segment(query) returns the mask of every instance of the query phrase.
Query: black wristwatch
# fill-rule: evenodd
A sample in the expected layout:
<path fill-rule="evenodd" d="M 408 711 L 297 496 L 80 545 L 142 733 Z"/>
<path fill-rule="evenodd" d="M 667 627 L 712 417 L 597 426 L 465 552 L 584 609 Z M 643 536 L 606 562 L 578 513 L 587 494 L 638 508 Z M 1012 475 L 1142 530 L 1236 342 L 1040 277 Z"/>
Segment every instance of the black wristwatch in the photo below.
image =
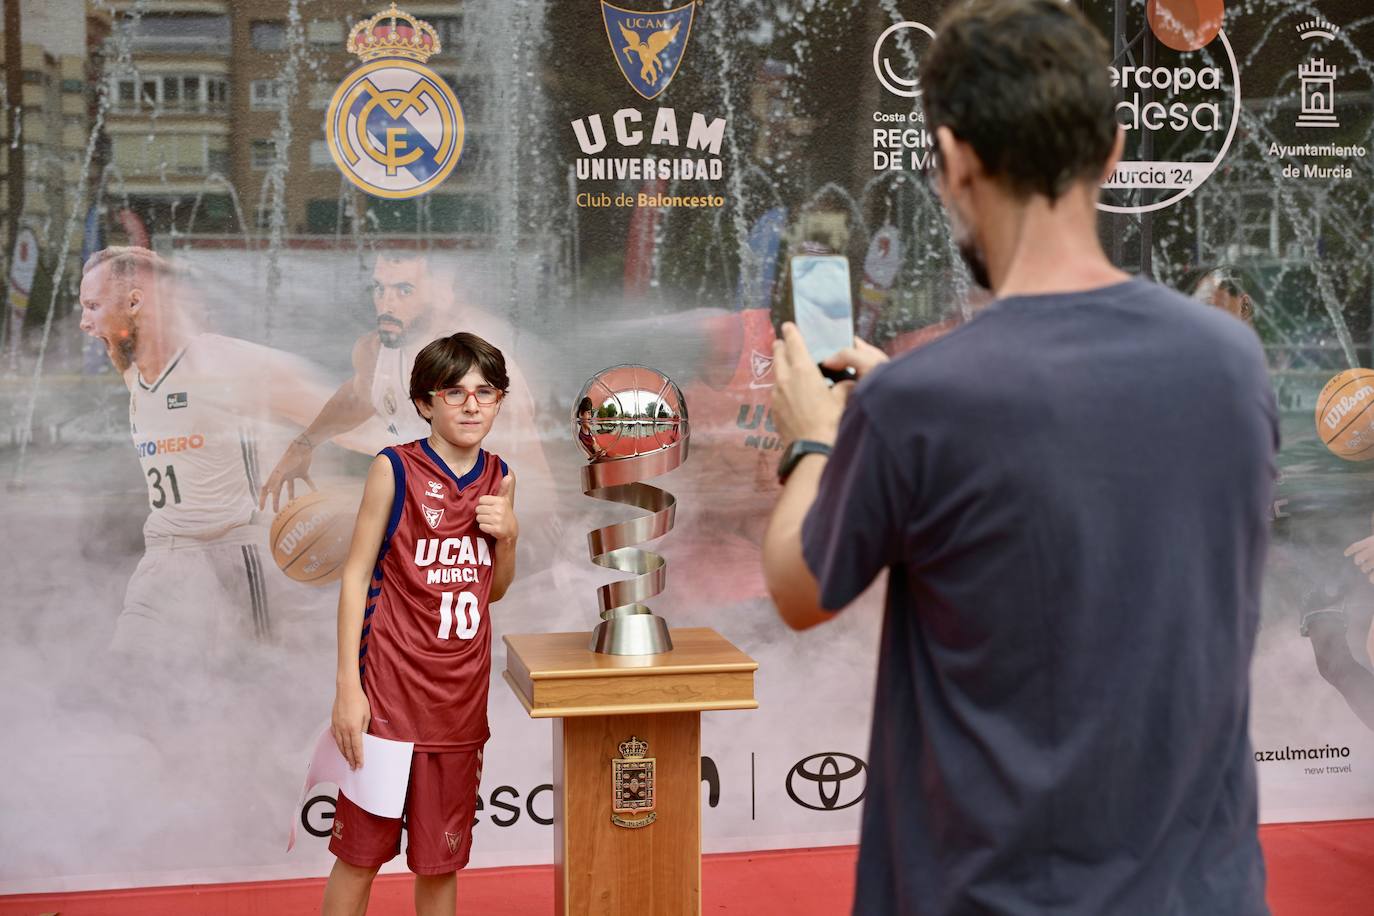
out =
<path fill-rule="evenodd" d="M 830 455 L 832 451 L 832 445 L 812 440 L 795 440 L 785 450 L 779 463 L 778 470 L 779 484 L 785 484 L 800 460 L 808 454 Z"/>

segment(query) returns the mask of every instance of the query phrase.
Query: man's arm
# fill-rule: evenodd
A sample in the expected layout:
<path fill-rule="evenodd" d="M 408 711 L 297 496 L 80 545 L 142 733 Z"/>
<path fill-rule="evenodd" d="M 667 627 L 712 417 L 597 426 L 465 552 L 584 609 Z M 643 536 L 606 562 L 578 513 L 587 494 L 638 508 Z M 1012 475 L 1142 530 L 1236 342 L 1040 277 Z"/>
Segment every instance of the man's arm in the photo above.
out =
<path fill-rule="evenodd" d="M 816 498 L 820 480 L 827 459 L 823 454 L 809 454 L 801 459 L 783 488 L 781 497 L 770 519 L 762 549 L 765 583 L 782 619 L 794 630 L 806 630 L 835 616 L 820 607 L 819 585 L 803 557 L 801 532 L 803 520 Z"/>
<path fill-rule="evenodd" d="M 820 483 L 829 458 L 814 453 L 802 457 L 786 481 L 779 501 L 771 516 L 762 549 L 766 585 L 784 622 L 794 629 L 804 630 L 831 619 L 834 615 L 822 607 L 819 582 L 805 560 L 801 528 L 820 494 Z M 783 324 L 782 338 L 774 343 L 774 369 L 773 418 L 784 441 L 807 440 L 834 446 L 852 383 L 844 383 L 828 388 L 796 327 L 790 323 Z M 827 366 L 838 369 L 853 368 L 859 378 L 888 359 L 884 353 L 861 341 L 825 361 Z"/>

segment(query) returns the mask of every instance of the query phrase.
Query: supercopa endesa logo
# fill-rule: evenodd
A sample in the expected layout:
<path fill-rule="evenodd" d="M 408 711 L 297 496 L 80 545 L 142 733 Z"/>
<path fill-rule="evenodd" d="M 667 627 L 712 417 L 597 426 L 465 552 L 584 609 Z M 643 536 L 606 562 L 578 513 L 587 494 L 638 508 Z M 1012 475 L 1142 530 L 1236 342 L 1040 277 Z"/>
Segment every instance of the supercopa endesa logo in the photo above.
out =
<path fill-rule="evenodd" d="M 365 62 L 345 78 L 332 97 L 326 116 L 326 143 L 337 166 L 350 182 L 373 196 L 394 199 L 416 197 L 431 191 L 448 177 L 461 156 L 464 140 L 464 120 L 459 100 L 446 82 L 423 63 L 440 49 L 438 35 L 430 25 L 396 9 L 394 2 L 387 11 L 356 25 L 350 34 L 346 48 Z"/>
<path fill-rule="evenodd" d="M 1126 133 L 1122 161 L 1104 184 L 1099 208 L 1108 212 L 1136 214 L 1163 209 L 1189 196 L 1211 177 L 1228 152 L 1238 127 L 1241 107 L 1240 73 L 1235 54 L 1222 26 L 1225 13 L 1223 0 L 1149 0 L 1144 9 L 1145 23 L 1131 23 L 1129 14 L 1126 33 L 1157 43 L 1151 56 L 1143 55 L 1138 42 L 1131 42 L 1111 64 L 1111 82 L 1117 93 L 1116 120 Z"/>
<path fill-rule="evenodd" d="M 790 798 L 800 806 L 817 811 L 843 810 L 860 802 L 866 794 L 866 764 L 858 758 L 842 752 L 823 752 L 806 757 L 793 766 L 786 777 L 785 788 Z"/>

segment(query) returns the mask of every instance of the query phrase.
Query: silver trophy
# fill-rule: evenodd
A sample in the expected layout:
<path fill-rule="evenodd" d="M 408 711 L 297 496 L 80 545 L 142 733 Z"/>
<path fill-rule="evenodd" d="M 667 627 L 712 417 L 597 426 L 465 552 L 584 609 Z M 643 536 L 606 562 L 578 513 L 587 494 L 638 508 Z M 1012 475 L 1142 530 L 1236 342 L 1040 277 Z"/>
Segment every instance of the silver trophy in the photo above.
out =
<path fill-rule="evenodd" d="M 672 644 L 666 622 L 642 602 L 664 591 L 667 561 L 659 554 L 633 546 L 665 535 L 674 524 L 676 498 L 666 491 L 641 481 L 675 470 L 687 458 L 689 431 L 686 403 L 678 386 L 658 370 L 636 365 L 620 365 L 600 371 L 584 385 L 574 409 L 573 420 L 576 439 L 590 461 L 582 470 L 582 488 L 585 495 L 647 510 L 649 514 L 588 532 L 590 560 L 605 568 L 636 574 L 633 578 L 607 583 L 596 590 L 602 622 L 594 629 L 590 650 L 613 655 L 645 655 L 671 651 Z"/>

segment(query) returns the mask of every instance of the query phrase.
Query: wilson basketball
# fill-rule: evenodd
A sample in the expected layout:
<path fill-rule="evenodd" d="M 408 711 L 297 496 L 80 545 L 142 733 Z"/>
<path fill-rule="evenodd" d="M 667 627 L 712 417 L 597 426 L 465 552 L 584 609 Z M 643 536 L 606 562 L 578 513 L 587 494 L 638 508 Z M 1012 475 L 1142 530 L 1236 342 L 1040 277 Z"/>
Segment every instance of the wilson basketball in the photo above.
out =
<path fill-rule="evenodd" d="M 1346 460 L 1359 461 L 1374 459 L 1374 370 L 1360 368 L 1343 371 L 1332 378 L 1324 387 L 1318 397 L 1315 418 L 1318 435 L 1333 453 Z"/>
<path fill-rule="evenodd" d="M 270 544 L 275 562 L 287 576 L 297 581 L 317 585 L 329 584 L 339 578 L 347 555 L 360 496 L 355 488 L 334 486 L 307 493 L 288 503 L 276 516 L 270 528 Z"/>

